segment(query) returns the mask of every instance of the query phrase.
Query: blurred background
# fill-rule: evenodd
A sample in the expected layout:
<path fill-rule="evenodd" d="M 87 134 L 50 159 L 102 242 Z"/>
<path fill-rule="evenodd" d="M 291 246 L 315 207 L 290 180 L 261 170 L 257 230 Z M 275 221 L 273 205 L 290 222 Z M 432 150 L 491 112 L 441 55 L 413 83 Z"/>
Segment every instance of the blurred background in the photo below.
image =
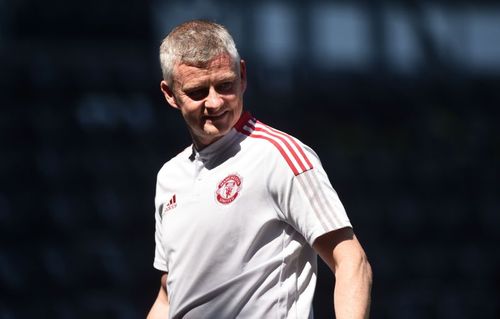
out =
<path fill-rule="evenodd" d="M 500 318 L 500 203 L 498 190 L 500 150 L 500 3 L 493 1 L 168 1 L 153 0 L 17 1 L 0 0 L 0 319 L 37 318 L 144 318 L 158 292 L 160 275 L 152 266 L 154 251 L 154 195 L 156 174 L 163 163 L 191 143 L 180 115 L 166 105 L 158 87 L 161 76 L 157 55 L 161 39 L 177 24 L 190 18 L 208 18 L 228 26 L 248 67 L 249 84 L 245 106 L 263 122 L 293 134 L 317 151 L 368 255 L 374 271 L 372 318 Z M 315 306 L 316 318 L 330 318 L 331 276 L 321 263 Z"/>

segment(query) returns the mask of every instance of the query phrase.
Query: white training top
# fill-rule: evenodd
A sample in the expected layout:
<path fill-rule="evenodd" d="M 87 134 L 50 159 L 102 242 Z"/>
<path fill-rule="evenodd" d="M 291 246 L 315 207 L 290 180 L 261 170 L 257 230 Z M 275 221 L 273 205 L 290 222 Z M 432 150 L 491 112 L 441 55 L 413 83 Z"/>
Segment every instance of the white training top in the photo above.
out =
<path fill-rule="evenodd" d="M 167 288 L 170 304 L 169 318 L 298 318 L 312 318 L 312 302 L 316 281 L 317 255 L 311 247 L 317 237 L 333 230 L 351 226 L 349 219 L 316 154 L 309 148 L 291 136 L 265 125 L 245 113 L 234 127 L 222 138 L 198 152 L 193 147 L 189 147 L 165 164 L 158 173 L 155 203 L 156 209 L 156 246 L 154 267 L 168 273 Z"/>

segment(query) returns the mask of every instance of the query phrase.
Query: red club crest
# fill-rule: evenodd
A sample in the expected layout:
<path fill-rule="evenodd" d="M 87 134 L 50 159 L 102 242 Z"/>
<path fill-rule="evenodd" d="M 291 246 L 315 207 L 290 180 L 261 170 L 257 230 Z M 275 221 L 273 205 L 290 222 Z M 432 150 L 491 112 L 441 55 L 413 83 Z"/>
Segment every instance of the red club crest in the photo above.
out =
<path fill-rule="evenodd" d="M 216 192 L 216 198 L 219 203 L 224 204 L 229 204 L 234 201 L 237 197 L 241 189 L 242 180 L 240 176 L 236 174 L 231 174 L 225 178 L 218 184 Z"/>

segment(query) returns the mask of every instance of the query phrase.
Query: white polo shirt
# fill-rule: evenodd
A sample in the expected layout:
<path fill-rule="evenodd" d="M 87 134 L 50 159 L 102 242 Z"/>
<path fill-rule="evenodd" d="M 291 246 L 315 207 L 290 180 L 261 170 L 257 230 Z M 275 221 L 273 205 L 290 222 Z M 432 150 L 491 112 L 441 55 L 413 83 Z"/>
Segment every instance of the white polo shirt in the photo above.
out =
<path fill-rule="evenodd" d="M 170 303 L 170 318 L 295 318 L 300 319 L 312 317 L 312 302 L 316 280 L 317 256 L 311 247 L 317 237 L 333 230 L 351 226 L 348 217 L 317 156 L 312 150 L 293 137 L 263 124 L 246 112 L 232 130 L 222 138 L 198 152 L 191 146 L 165 164 L 158 173 L 155 203 L 156 209 L 156 246 L 154 267 L 168 273 L 167 287 Z"/>

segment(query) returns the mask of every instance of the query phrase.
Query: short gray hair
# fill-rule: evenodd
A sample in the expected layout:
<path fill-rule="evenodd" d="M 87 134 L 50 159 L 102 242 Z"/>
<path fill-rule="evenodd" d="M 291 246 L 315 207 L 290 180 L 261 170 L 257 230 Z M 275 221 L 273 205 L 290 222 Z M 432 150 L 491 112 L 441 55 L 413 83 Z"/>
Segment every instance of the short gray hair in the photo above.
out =
<path fill-rule="evenodd" d="M 218 55 L 226 53 L 230 55 L 239 71 L 240 57 L 235 45 L 233 38 L 225 27 L 217 23 L 204 20 L 191 20 L 183 23 L 174 28 L 163 40 L 160 47 L 160 60 L 163 77 L 167 84 L 172 86 L 174 66 L 179 63 L 202 67 Z"/>

